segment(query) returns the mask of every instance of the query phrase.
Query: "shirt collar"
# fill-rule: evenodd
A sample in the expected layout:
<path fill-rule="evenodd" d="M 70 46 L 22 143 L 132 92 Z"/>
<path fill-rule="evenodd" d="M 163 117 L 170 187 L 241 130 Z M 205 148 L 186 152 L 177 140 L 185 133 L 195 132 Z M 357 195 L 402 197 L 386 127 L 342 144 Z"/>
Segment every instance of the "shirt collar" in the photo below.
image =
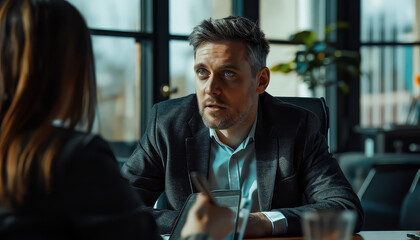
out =
<path fill-rule="evenodd" d="M 257 117 L 256 117 L 252 126 L 249 132 L 247 137 L 238 147 L 235 151 L 235 152 L 246 148 L 246 147 L 250 142 L 254 141 L 255 137 L 255 131 L 256 127 Z M 213 138 L 219 145 L 223 147 L 227 147 L 231 149 L 230 147 L 222 143 L 219 139 L 214 129 L 210 128 L 209 127 L 210 137 L 211 138 Z"/>

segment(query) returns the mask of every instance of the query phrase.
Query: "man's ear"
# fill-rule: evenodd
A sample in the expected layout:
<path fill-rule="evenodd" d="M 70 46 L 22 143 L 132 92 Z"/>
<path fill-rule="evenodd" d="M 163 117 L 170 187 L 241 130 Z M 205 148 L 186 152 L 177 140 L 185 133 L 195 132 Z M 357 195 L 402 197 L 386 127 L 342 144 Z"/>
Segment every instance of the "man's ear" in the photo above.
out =
<path fill-rule="evenodd" d="M 256 92 L 259 94 L 263 93 L 266 89 L 267 88 L 270 81 L 270 72 L 268 68 L 266 67 L 264 67 L 260 69 L 256 76 Z"/>

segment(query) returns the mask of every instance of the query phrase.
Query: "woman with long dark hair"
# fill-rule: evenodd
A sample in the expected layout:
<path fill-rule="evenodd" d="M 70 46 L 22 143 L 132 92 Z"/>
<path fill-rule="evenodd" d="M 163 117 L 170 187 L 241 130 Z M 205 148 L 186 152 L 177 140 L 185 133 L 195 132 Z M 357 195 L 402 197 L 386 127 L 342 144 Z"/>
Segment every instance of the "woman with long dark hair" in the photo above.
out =
<path fill-rule="evenodd" d="M 106 142 L 98 136 L 88 133 L 93 125 L 96 91 L 93 58 L 90 34 L 85 22 L 79 12 L 65 0 L 7 0 L 1 5 L 0 14 L 0 197 L 0 238 L 11 237 L 28 237 L 113 238 L 159 239 L 154 221 L 149 213 L 141 208 L 141 201 L 132 191 L 120 174 L 116 160 Z M 232 228 L 229 222 L 233 216 L 229 210 L 211 205 L 205 197 L 200 195 L 191 215 L 193 226 L 185 226 L 184 236 L 191 236 L 200 232 L 219 238 L 226 236 Z M 217 229 L 211 228 L 215 223 L 227 223 Z"/>

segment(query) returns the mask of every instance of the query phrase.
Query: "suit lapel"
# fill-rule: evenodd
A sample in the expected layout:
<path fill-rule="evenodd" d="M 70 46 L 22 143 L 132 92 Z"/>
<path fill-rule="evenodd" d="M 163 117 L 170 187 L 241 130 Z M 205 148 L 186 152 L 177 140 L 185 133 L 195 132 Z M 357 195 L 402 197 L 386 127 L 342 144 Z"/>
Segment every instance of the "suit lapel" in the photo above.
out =
<path fill-rule="evenodd" d="M 259 105 L 256 131 L 255 135 L 256 167 L 256 172 L 260 210 L 263 211 L 271 210 L 271 206 L 277 170 L 278 168 L 278 160 L 277 162 L 279 152 L 278 139 L 276 136 L 276 129 L 273 129 L 273 124 L 270 123 L 270 114 L 266 113 L 271 109 L 267 108 L 264 108 L 263 105 L 267 100 L 265 94 L 261 95 L 259 101 Z M 262 112 L 263 108 L 267 112 Z M 263 118 L 267 116 L 267 119 Z"/>
<path fill-rule="evenodd" d="M 191 119 L 188 123 L 192 132 L 192 137 L 185 138 L 186 156 L 190 185 L 192 192 L 199 192 L 192 183 L 191 180 L 190 173 L 194 171 L 199 173 L 206 178 L 208 178 L 209 159 L 210 153 L 210 145 L 209 128 L 205 127 L 202 121 L 201 116 L 197 112 Z"/>
<path fill-rule="evenodd" d="M 271 209 L 271 205 L 276 175 L 276 171 L 278 167 L 277 155 L 278 151 L 278 146 L 276 138 L 270 138 L 263 140 L 264 136 L 256 137 L 256 170 L 258 190 L 259 202 L 261 211 L 269 210 Z"/>

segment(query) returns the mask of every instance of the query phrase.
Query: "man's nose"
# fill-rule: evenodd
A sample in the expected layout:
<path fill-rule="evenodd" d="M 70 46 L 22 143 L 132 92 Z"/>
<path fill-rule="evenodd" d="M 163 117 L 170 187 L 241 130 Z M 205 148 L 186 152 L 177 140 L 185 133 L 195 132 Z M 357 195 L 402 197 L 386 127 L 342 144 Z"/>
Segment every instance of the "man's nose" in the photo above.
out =
<path fill-rule="evenodd" d="M 221 92 L 220 84 L 220 80 L 217 76 L 217 75 L 212 74 L 209 78 L 206 84 L 206 88 L 205 90 L 206 94 L 213 95 L 219 95 Z"/>

